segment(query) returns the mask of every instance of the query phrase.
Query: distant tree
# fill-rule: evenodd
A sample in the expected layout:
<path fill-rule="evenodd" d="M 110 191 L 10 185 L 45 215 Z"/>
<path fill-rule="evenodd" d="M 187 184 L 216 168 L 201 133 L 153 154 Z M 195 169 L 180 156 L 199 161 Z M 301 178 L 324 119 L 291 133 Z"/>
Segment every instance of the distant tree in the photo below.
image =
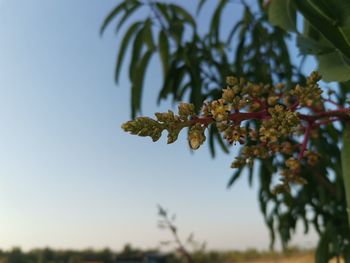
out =
<path fill-rule="evenodd" d="M 254 176 L 258 178 L 260 207 L 270 231 L 272 244 L 277 232 L 284 247 L 289 243 L 298 221 L 302 222 L 306 234 L 312 225 L 320 236 L 316 254 L 317 263 L 326 262 L 334 256 L 343 255 L 350 263 L 350 236 L 347 212 L 346 189 L 348 193 L 348 206 L 350 202 L 350 166 L 350 140 L 347 136 L 348 109 L 347 98 L 350 88 L 350 48 L 350 2 L 346 0 L 272 0 L 268 1 L 256 0 L 249 4 L 244 1 L 219 0 L 213 10 L 208 30 L 203 32 L 199 29 L 198 20 L 184 6 L 159 1 L 126 0 L 121 2 L 106 18 L 101 29 L 102 33 L 113 20 L 119 19 L 115 30 L 126 29 L 118 53 L 115 78 L 118 83 L 121 68 L 125 60 L 126 51 L 131 47 L 129 74 L 131 85 L 131 110 L 133 119 L 140 113 L 145 73 L 153 55 L 158 54 L 162 65 L 163 83 L 159 92 L 158 101 L 171 97 L 174 102 L 189 101 L 179 105 L 179 116 L 171 112 L 156 115 L 156 121 L 149 118 L 138 118 L 122 126 L 126 131 L 143 136 L 150 136 L 154 141 L 158 140 L 163 130 L 169 131 L 168 143 L 174 142 L 182 128 L 189 127 L 189 142 L 193 148 L 198 148 L 207 136 L 211 153 L 214 157 L 218 144 L 223 151 L 228 152 L 228 145 L 233 142 L 245 143 L 246 147 L 241 147 L 240 156 L 232 165 L 236 168 L 227 186 L 232 186 L 243 172 L 247 172 L 250 185 Z M 311 54 L 317 57 L 319 70 L 327 81 L 338 81 L 340 88 L 335 90 L 321 90 L 317 83 L 320 78 L 316 72 L 306 79 L 300 70 L 301 65 L 293 65 L 287 46 L 290 36 L 294 33 L 301 54 L 305 56 Z M 281 193 L 277 195 L 270 190 L 274 180 L 282 171 L 282 183 L 278 189 Z M 298 30 L 296 20 L 298 11 L 303 18 L 304 27 Z M 223 12 L 232 12 L 232 21 L 221 21 Z M 150 10 L 145 17 L 133 16 L 141 9 Z M 204 8 L 207 0 L 199 0 L 197 14 Z M 227 35 L 222 35 L 223 27 L 230 29 Z M 129 18 L 134 21 L 126 28 L 125 23 Z M 204 104 L 204 111 L 199 113 L 205 100 L 214 102 Z M 225 81 L 228 76 L 238 76 L 229 80 Z M 221 89 L 228 85 L 223 95 Z"/>
<path fill-rule="evenodd" d="M 25 255 L 20 248 L 14 248 L 8 253 L 7 258 L 7 263 L 28 263 L 28 262 Z"/>

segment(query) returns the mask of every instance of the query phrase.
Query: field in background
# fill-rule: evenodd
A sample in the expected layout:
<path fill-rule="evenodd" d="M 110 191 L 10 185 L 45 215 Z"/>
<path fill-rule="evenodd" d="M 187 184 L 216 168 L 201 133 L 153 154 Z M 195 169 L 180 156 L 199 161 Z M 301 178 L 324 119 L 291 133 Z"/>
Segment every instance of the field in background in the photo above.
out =
<path fill-rule="evenodd" d="M 127 244 L 122 251 L 117 252 L 109 249 L 99 250 L 94 250 L 90 249 L 84 250 L 57 250 L 49 248 L 40 249 L 36 249 L 29 251 L 23 251 L 19 248 L 15 248 L 6 252 L 0 249 L 0 263 L 91 263 L 124 263 L 128 262 L 139 263 L 182 263 L 186 261 L 179 250 L 164 254 L 157 249 L 145 250 L 137 249 Z M 255 249 L 250 249 L 243 251 L 238 251 L 234 250 L 228 251 L 213 251 L 197 250 L 196 252 L 190 253 L 194 263 L 314 263 L 314 250 L 305 250 L 297 248 L 291 248 L 282 253 L 270 251 L 259 251 Z M 334 258 L 330 263 L 346 263 L 342 260 L 338 261 Z"/>
<path fill-rule="evenodd" d="M 261 257 L 263 258 L 249 260 L 249 259 L 242 261 L 231 261 L 226 263 L 278 263 L 314 263 L 314 253 L 310 251 L 311 252 L 299 253 L 294 255 L 284 256 L 278 256 L 278 255 L 271 257 Z M 345 263 L 341 258 L 338 262 L 335 257 L 328 263 Z"/>

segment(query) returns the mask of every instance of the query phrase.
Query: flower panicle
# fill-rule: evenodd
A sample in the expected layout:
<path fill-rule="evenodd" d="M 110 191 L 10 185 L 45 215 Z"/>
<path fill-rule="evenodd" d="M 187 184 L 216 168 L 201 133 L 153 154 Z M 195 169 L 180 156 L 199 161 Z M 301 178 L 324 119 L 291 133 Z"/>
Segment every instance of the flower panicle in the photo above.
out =
<path fill-rule="evenodd" d="M 221 98 L 211 101 L 204 101 L 201 110 L 197 113 L 193 104 L 189 103 L 179 103 L 177 115 L 171 111 L 160 113 L 155 113 L 155 119 L 144 117 L 138 117 L 123 124 L 122 127 L 125 131 L 135 135 L 151 137 L 153 141 L 157 141 L 165 129 L 168 133 L 168 143 L 175 142 L 183 128 L 188 128 L 188 138 L 189 146 L 196 151 L 206 140 L 206 131 L 210 125 L 216 125 L 217 129 L 227 144 L 243 144 L 239 155 L 232 164 L 231 168 L 241 168 L 247 165 L 252 166 L 255 159 L 264 159 L 272 158 L 280 168 L 281 184 L 277 185 L 274 192 L 290 191 L 290 184 L 305 184 L 306 180 L 301 175 L 302 167 L 315 165 L 321 159 L 318 154 L 308 149 L 309 139 L 317 135 L 317 128 L 321 125 L 326 125 L 328 121 L 338 120 L 344 117 L 349 118 L 350 109 L 342 109 L 338 111 L 326 112 L 324 105 L 325 101 L 322 96 L 322 91 L 318 84 L 321 77 L 316 71 L 307 78 L 304 86 L 298 84 L 291 88 L 281 83 L 274 85 L 258 83 L 252 83 L 242 78 L 227 77 L 226 86 L 222 91 Z M 306 108 L 313 114 L 307 115 L 301 113 L 300 108 Z"/>

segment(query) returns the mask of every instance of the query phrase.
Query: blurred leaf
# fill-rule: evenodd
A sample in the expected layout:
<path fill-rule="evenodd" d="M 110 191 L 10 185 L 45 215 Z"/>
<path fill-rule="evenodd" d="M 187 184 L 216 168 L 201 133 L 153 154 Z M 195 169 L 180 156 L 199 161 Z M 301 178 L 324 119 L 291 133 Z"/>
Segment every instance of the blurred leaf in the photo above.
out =
<path fill-rule="evenodd" d="M 118 23 L 117 27 L 116 28 L 116 32 L 118 32 L 122 26 L 123 26 L 125 22 L 138 8 L 142 6 L 142 4 L 137 1 L 134 2 L 136 3 L 129 8 L 125 9 L 125 12 L 123 16 Z"/>
<path fill-rule="evenodd" d="M 137 22 L 135 23 L 129 27 L 128 31 L 126 32 L 122 41 L 120 47 L 118 54 L 117 62 L 116 66 L 115 75 L 115 79 L 118 84 L 119 78 L 119 76 L 121 68 L 129 43 L 130 42 L 132 37 L 142 24 L 141 22 Z"/>
<path fill-rule="evenodd" d="M 345 81 L 349 79 L 350 77 L 350 66 L 345 60 L 343 56 L 338 52 L 333 52 L 331 53 L 330 53 L 318 56 L 319 66 L 319 71 L 322 75 L 323 76 L 323 80 L 328 82 L 331 81 Z"/>
<path fill-rule="evenodd" d="M 151 50 L 155 49 L 155 46 L 153 38 L 152 27 L 151 29 L 152 23 L 150 19 L 147 19 L 145 25 L 143 38 L 145 42 L 145 43 L 148 47 L 149 50 Z"/>
<path fill-rule="evenodd" d="M 169 22 L 171 21 L 170 14 L 169 15 L 168 5 L 165 4 L 160 2 L 156 2 L 155 4 L 158 10 L 159 10 L 163 17 L 164 18 Z"/>
<path fill-rule="evenodd" d="M 242 172 L 242 168 L 237 168 L 231 177 L 228 183 L 227 184 L 227 188 L 230 188 L 240 176 Z"/>
<path fill-rule="evenodd" d="M 239 22 L 233 27 L 228 36 L 226 43 L 228 46 L 231 43 L 234 35 L 239 28 L 240 27 L 244 25 L 244 23 L 245 22 L 241 21 Z"/>
<path fill-rule="evenodd" d="M 296 10 L 295 8 L 292 0 L 271 0 L 268 9 L 268 14 L 269 20 L 272 25 L 278 26 L 287 31 L 296 31 Z"/>
<path fill-rule="evenodd" d="M 328 4 L 324 4 L 324 1 L 312 0 L 307 1 L 301 0 L 295 0 L 295 3 L 298 9 L 309 22 L 315 28 L 342 53 L 350 59 L 350 35 L 348 29 L 348 24 L 345 28 L 339 25 L 339 19 L 336 15 L 332 15 L 334 10 L 332 8 L 347 10 L 343 15 L 348 16 L 350 13 L 350 9 L 349 2 L 344 0 L 334 0 Z M 349 21 L 344 16 L 339 18 L 345 21 Z"/>
<path fill-rule="evenodd" d="M 172 4 L 171 3 L 170 8 L 172 8 L 177 15 L 181 15 L 181 16 L 183 20 L 184 21 L 188 23 L 194 28 L 196 27 L 196 23 L 193 18 L 191 14 L 181 7 L 177 5 Z"/>
<path fill-rule="evenodd" d="M 299 48 L 300 53 L 303 55 L 309 55 L 311 54 L 316 55 L 320 55 L 330 53 L 335 51 L 335 48 L 324 44 L 311 38 L 306 37 L 298 34 L 297 39 L 297 45 Z"/>
<path fill-rule="evenodd" d="M 168 38 L 163 30 L 161 30 L 159 34 L 159 52 L 162 64 L 163 72 L 163 76 L 166 76 L 169 66 L 169 45 Z"/>
<path fill-rule="evenodd" d="M 329 247 L 329 235 L 327 229 L 326 230 L 323 234 L 322 232 L 321 238 L 317 247 L 317 249 L 315 255 L 315 263 L 328 263 L 330 258 Z"/>
<path fill-rule="evenodd" d="M 145 76 L 145 72 L 147 68 L 147 66 L 153 53 L 153 51 L 152 50 L 148 50 L 143 57 L 138 66 L 136 70 L 136 73 L 132 88 L 132 113 L 133 117 L 135 117 L 138 110 L 139 111 L 141 107 L 141 99 L 144 81 Z"/>
<path fill-rule="evenodd" d="M 100 34 L 102 35 L 106 28 L 110 23 L 113 19 L 115 19 L 118 14 L 124 9 L 127 3 L 124 1 L 113 9 L 107 16 L 103 22 L 103 23 L 100 29 Z"/>
<path fill-rule="evenodd" d="M 167 212 L 162 206 L 158 204 L 157 206 L 158 210 L 158 215 L 162 217 L 166 217 L 167 216 Z"/>
<path fill-rule="evenodd" d="M 252 186 L 254 173 L 254 163 L 250 164 L 248 164 L 248 183 L 250 187 Z"/>
<path fill-rule="evenodd" d="M 199 0 L 198 6 L 197 7 L 196 14 L 198 15 L 203 7 L 207 0 Z"/>
<path fill-rule="evenodd" d="M 131 59 L 129 69 L 129 77 L 132 82 L 134 79 L 134 74 L 136 73 L 136 69 L 138 64 L 140 60 L 140 56 L 142 52 L 142 47 L 144 43 L 144 37 L 145 27 L 146 27 L 144 22 L 144 25 L 137 33 L 134 40 L 132 51 Z"/>
<path fill-rule="evenodd" d="M 344 124 L 346 125 L 343 132 L 343 148 L 341 152 L 342 173 L 343 178 L 344 182 L 346 197 L 347 207 L 348 217 L 349 227 L 350 225 L 350 128 L 349 124 Z"/>
<path fill-rule="evenodd" d="M 224 8 L 227 3 L 227 0 L 220 0 L 220 1 L 213 15 L 211 22 L 210 29 L 210 33 L 213 38 L 214 38 L 215 42 L 219 42 L 220 23 L 221 17 L 222 12 Z"/>

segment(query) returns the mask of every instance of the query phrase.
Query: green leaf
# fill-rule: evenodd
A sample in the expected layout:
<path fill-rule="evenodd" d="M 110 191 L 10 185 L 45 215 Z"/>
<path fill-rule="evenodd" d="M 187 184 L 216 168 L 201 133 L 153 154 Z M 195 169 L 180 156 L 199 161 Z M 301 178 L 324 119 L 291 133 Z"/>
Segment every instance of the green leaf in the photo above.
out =
<path fill-rule="evenodd" d="M 145 76 L 145 72 L 147 68 L 147 66 L 153 53 L 153 51 L 152 50 L 148 50 L 143 57 L 138 66 L 136 72 L 135 79 L 133 79 L 132 94 L 132 113 L 133 117 L 135 117 L 137 112 L 140 110 L 141 106 L 141 100 L 143 87 Z"/>
<path fill-rule="evenodd" d="M 148 47 L 148 49 L 152 50 L 155 49 L 155 45 L 153 39 L 152 27 L 152 23 L 150 19 L 147 19 L 145 25 L 145 27 L 143 35 L 144 40 Z"/>
<path fill-rule="evenodd" d="M 242 167 L 239 168 L 234 172 L 229 181 L 227 184 L 227 188 L 230 188 L 240 176 L 242 172 Z"/>
<path fill-rule="evenodd" d="M 254 169 L 254 163 L 250 164 L 252 165 L 248 165 L 248 183 L 251 188 L 253 183 Z"/>
<path fill-rule="evenodd" d="M 297 38 L 297 45 L 299 48 L 300 53 L 303 55 L 309 55 L 311 54 L 316 55 L 320 55 L 330 53 L 335 51 L 335 48 L 331 46 L 325 44 L 319 41 L 317 41 L 311 38 L 306 37 L 302 35 L 298 35 Z"/>
<path fill-rule="evenodd" d="M 343 132 L 343 148 L 341 152 L 342 173 L 343 177 L 346 196 L 347 209 L 349 225 L 350 227 L 350 127 L 348 124 L 344 124 L 346 125 Z"/>
<path fill-rule="evenodd" d="M 237 23 L 235 23 L 237 24 L 233 27 L 228 36 L 226 43 L 228 45 L 230 44 L 234 35 L 239 28 L 245 24 L 243 23 L 245 22 L 241 21 Z"/>
<path fill-rule="evenodd" d="M 125 6 L 126 6 L 127 2 L 123 2 L 120 4 L 111 11 L 105 19 L 100 29 L 100 34 L 102 35 L 106 28 L 115 17 L 123 10 L 124 10 Z"/>
<path fill-rule="evenodd" d="M 227 0 L 220 0 L 220 2 L 217 7 L 214 13 L 211 21 L 210 30 L 210 34 L 214 39 L 217 42 L 219 42 L 219 37 L 220 25 L 221 15 L 224 8 L 227 3 Z"/>
<path fill-rule="evenodd" d="M 218 131 L 216 134 L 215 132 L 215 137 L 217 138 L 217 142 L 218 142 L 223 152 L 225 152 L 227 155 L 229 152 L 229 150 L 222 137 Z"/>
<path fill-rule="evenodd" d="M 272 0 L 269 5 L 268 12 L 268 16 L 269 20 L 272 25 L 278 26 L 287 31 L 296 31 L 296 10 L 295 8 L 292 0 Z"/>
<path fill-rule="evenodd" d="M 177 5 L 171 4 L 170 6 L 176 14 L 181 16 L 183 20 L 184 21 L 188 22 L 194 29 L 196 24 L 195 21 L 190 13 L 181 7 Z"/>
<path fill-rule="evenodd" d="M 161 59 L 163 71 L 163 75 L 165 76 L 168 70 L 169 64 L 169 45 L 168 38 L 166 34 L 162 29 L 159 33 L 159 54 Z"/>
<path fill-rule="evenodd" d="M 127 19 L 140 7 L 142 6 L 137 0 L 133 6 L 125 10 L 125 12 L 123 16 L 118 23 L 117 27 L 116 28 L 116 32 L 118 32 Z"/>
<path fill-rule="evenodd" d="M 295 0 L 295 3 L 298 9 L 314 28 L 316 29 L 330 42 L 344 55 L 348 58 L 350 58 L 350 35 L 347 35 L 348 30 L 346 25 L 345 29 L 340 25 L 340 21 L 336 15 L 330 15 L 334 13 L 333 12 L 332 8 L 336 8 L 337 4 L 333 1 L 328 4 L 324 4 L 325 2 L 313 0 Z M 342 4 L 338 9 L 342 8 L 347 9 L 349 8 L 348 3 L 343 0 L 338 0 Z M 347 14 L 348 10 L 345 14 Z"/>
<path fill-rule="evenodd" d="M 209 129 L 209 136 L 208 140 L 210 153 L 213 158 L 214 158 L 216 154 L 215 150 L 214 141 L 214 137 L 215 131 L 216 133 L 214 126 L 215 128 L 215 125 L 211 125 Z"/>
<path fill-rule="evenodd" d="M 330 262 L 328 261 L 330 257 L 329 244 L 329 239 L 328 226 L 324 232 L 325 233 L 322 233 L 319 243 L 318 243 L 315 255 L 315 262 L 318 263 L 326 263 Z"/>
<path fill-rule="evenodd" d="M 164 4 L 165 3 L 156 2 L 155 4 L 157 8 L 165 19 L 166 19 L 166 21 L 170 22 L 171 20 L 171 18 L 169 12 L 168 5 Z"/>
<path fill-rule="evenodd" d="M 129 77 L 131 80 L 135 78 L 133 77 L 136 71 L 137 66 L 139 62 L 144 42 L 144 37 L 145 27 L 147 26 L 143 26 L 138 32 L 135 37 L 132 50 L 132 54 L 129 69 Z"/>
<path fill-rule="evenodd" d="M 197 16 L 199 14 L 206 1 L 207 0 L 199 0 L 199 1 L 196 12 Z"/>
<path fill-rule="evenodd" d="M 319 71 L 322 75 L 323 76 L 323 80 L 328 82 L 333 81 L 346 81 L 350 79 L 350 66 L 345 60 L 343 56 L 338 52 L 334 52 L 327 54 L 319 56 L 318 55 L 319 67 Z"/>
<path fill-rule="evenodd" d="M 142 23 L 143 22 L 137 22 L 135 23 L 129 27 L 128 31 L 126 32 L 122 41 L 120 47 L 118 54 L 116 67 L 115 74 L 115 79 L 118 84 L 120 72 L 121 68 L 126 52 L 128 45 L 132 37 L 138 29 Z"/>

